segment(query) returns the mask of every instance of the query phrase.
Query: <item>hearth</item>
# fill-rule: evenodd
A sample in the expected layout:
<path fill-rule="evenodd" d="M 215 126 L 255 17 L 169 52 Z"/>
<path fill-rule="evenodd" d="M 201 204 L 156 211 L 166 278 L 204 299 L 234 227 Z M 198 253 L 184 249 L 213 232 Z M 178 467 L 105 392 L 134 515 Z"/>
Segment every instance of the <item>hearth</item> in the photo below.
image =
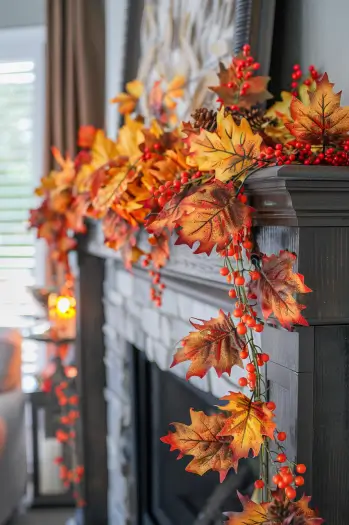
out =
<path fill-rule="evenodd" d="M 168 446 L 160 442 L 160 437 L 167 434 L 170 422 L 182 421 L 190 424 L 188 417 L 188 406 L 209 414 L 214 412 L 214 406 L 218 400 L 210 394 L 201 391 L 169 372 L 161 370 L 156 363 L 148 361 L 145 353 L 133 346 L 130 353 L 132 370 L 131 393 L 133 400 L 133 411 L 132 430 L 135 456 L 131 462 L 135 467 L 137 517 L 135 523 L 142 525 L 185 525 L 222 523 L 222 511 L 242 509 L 236 495 L 236 489 L 251 494 L 258 467 L 252 459 L 246 461 L 238 475 L 232 471 L 223 485 L 219 484 L 218 473 L 209 472 L 201 478 L 185 471 L 185 466 L 189 463 L 190 458 L 177 459 L 176 453 L 169 454 Z"/>

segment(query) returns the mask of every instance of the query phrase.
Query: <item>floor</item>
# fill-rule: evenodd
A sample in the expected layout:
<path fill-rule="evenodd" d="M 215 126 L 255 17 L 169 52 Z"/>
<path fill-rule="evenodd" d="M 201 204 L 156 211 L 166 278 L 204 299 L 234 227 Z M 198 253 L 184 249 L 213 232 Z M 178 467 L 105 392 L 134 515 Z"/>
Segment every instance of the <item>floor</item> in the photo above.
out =
<path fill-rule="evenodd" d="M 72 518 L 74 511 L 73 509 L 37 509 L 29 510 L 25 513 L 16 517 L 9 525 L 66 525 L 67 521 Z"/>

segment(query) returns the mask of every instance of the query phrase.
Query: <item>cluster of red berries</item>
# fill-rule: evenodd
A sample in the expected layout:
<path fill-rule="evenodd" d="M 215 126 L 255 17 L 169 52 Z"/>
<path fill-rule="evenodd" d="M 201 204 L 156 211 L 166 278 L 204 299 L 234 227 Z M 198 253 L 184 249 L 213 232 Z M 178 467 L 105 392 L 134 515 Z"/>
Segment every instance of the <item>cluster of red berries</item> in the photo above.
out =
<path fill-rule="evenodd" d="M 291 76 L 292 78 L 291 86 L 292 90 L 292 95 L 297 97 L 298 93 L 299 85 L 301 81 L 303 73 L 299 64 L 295 64 L 293 67 L 293 72 Z M 311 85 L 313 81 L 318 79 L 320 75 L 316 69 L 314 65 L 309 65 L 309 76 L 303 82 L 304 85 L 309 86 Z"/>
<path fill-rule="evenodd" d="M 162 303 L 162 298 L 163 292 L 167 285 L 161 282 L 161 275 L 158 270 L 150 269 L 148 272 L 149 276 L 151 277 L 152 283 L 150 290 L 150 298 L 156 307 L 161 307 Z M 152 257 L 150 252 L 144 258 L 141 263 L 144 268 L 148 267 L 152 262 Z M 152 238 L 149 238 L 150 242 Z M 152 244 L 152 242 L 149 243 Z"/>
<path fill-rule="evenodd" d="M 253 76 L 254 72 L 260 68 L 260 64 L 254 60 L 254 59 L 250 54 L 251 49 L 249 44 L 245 44 L 242 49 L 242 58 L 233 58 L 233 67 L 235 67 L 235 75 L 237 79 L 237 82 L 233 81 L 223 84 L 226 87 L 236 90 L 240 96 L 245 96 L 248 92 L 251 86 L 250 82 L 248 80 Z M 239 105 L 233 105 L 229 107 L 231 110 L 236 111 L 239 109 Z M 222 104 L 223 100 L 218 97 L 217 102 Z"/>
<path fill-rule="evenodd" d="M 300 487 L 304 485 L 305 481 L 303 475 L 307 470 L 305 464 L 298 464 L 294 467 L 296 472 L 294 474 L 289 466 L 283 466 L 278 469 L 278 473 L 274 475 L 272 479 L 274 484 L 280 489 L 284 490 L 287 497 L 291 500 L 296 497 L 296 487 Z M 282 453 L 277 455 L 276 462 L 282 463 L 287 462 L 286 454 Z"/>
<path fill-rule="evenodd" d="M 154 153 L 155 154 L 159 154 L 163 147 L 160 143 L 154 143 L 152 146 L 152 150 L 147 146 L 145 146 L 143 150 L 143 154 L 141 158 L 142 161 L 146 161 L 151 159 Z"/>
<path fill-rule="evenodd" d="M 170 201 L 173 196 L 180 191 L 182 186 L 192 182 L 202 177 L 202 172 L 198 171 L 192 172 L 184 171 L 174 180 L 168 181 L 156 188 L 152 186 L 149 191 L 155 200 L 155 204 L 157 204 L 161 207 L 164 207 L 167 202 Z"/>

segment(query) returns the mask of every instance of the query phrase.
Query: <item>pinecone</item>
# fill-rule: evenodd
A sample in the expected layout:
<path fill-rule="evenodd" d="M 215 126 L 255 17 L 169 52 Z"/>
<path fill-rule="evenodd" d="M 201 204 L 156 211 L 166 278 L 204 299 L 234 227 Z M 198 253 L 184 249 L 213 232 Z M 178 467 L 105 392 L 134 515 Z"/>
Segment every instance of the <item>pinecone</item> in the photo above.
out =
<path fill-rule="evenodd" d="M 211 132 L 215 131 L 216 127 L 216 118 L 217 112 L 213 110 L 210 110 L 206 108 L 199 108 L 191 115 L 194 120 L 194 128 L 202 128 L 206 130 Z"/>
<path fill-rule="evenodd" d="M 239 124 L 244 117 L 249 123 L 253 131 L 256 132 L 260 131 L 263 127 L 263 126 L 271 123 L 271 120 L 265 116 L 265 110 L 260 106 L 253 106 L 252 108 L 248 109 L 243 108 L 239 108 L 239 110 L 232 110 L 229 108 L 226 109 L 226 113 L 230 113 L 233 117 L 235 122 Z"/>
<path fill-rule="evenodd" d="M 268 508 L 267 517 L 267 525 L 284 525 L 289 518 L 293 515 L 291 522 L 287 521 L 287 525 L 306 525 L 307 521 L 302 511 L 298 508 L 291 502 L 287 500 L 280 501 L 279 499 L 274 498 L 271 502 Z"/>
<path fill-rule="evenodd" d="M 256 132 L 261 131 L 264 125 L 272 124 L 271 120 L 265 116 L 265 110 L 260 106 L 255 106 L 250 109 L 240 108 L 237 110 L 231 110 L 229 107 L 225 108 L 225 117 L 229 114 L 233 116 L 235 123 L 240 124 L 242 118 L 247 119 L 253 131 Z M 198 129 L 202 128 L 208 131 L 212 132 L 216 130 L 217 125 L 216 118 L 218 112 L 205 108 L 198 109 L 191 115 L 194 121 L 193 126 Z"/>

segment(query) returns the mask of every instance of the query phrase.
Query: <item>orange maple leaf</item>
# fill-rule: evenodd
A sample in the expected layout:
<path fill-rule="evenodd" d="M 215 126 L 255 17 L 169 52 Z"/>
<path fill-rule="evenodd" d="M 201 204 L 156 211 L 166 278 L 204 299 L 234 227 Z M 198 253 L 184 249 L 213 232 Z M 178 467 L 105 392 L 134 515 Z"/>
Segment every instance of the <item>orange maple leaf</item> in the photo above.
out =
<path fill-rule="evenodd" d="M 127 83 L 126 86 L 126 92 L 120 93 L 114 98 L 111 101 L 111 103 L 118 103 L 119 105 L 118 110 L 120 114 L 128 114 L 133 112 L 137 104 L 138 100 L 141 96 L 144 90 L 143 84 L 138 80 L 134 80 Z"/>
<path fill-rule="evenodd" d="M 170 256 L 169 243 L 169 237 L 166 232 L 161 232 L 160 234 L 151 238 L 155 241 L 152 247 L 151 254 L 151 258 L 155 268 L 158 269 L 162 268 L 166 263 Z"/>
<path fill-rule="evenodd" d="M 276 424 L 271 420 L 274 416 L 273 412 L 266 407 L 266 404 L 260 401 L 253 401 L 243 394 L 231 392 L 220 400 L 228 401 L 228 404 L 218 407 L 224 410 L 231 412 L 231 416 L 226 421 L 224 426 L 218 435 L 226 437 L 229 436 L 233 438 L 231 445 L 234 460 L 238 461 L 239 459 L 249 457 L 251 449 L 254 457 L 258 455 L 265 436 L 273 440 L 273 435 Z"/>
<path fill-rule="evenodd" d="M 180 450 L 179 459 L 186 455 L 194 456 L 194 458 L 186 467 L 186 471 L 202 475 L 210 470 L 217 471 L 220 473 L 220 482 L 224 480 L 230 468 L 236 467 L 230 447 L 230 439 L 220 438 L 219 434 L 223 427 L 226 421 L 225 415 L 221 413 L 208 416 L 201 411 L 195 411 L 191 408 L 190 413 L 192 424 L 188 426 L 182 423 L 173 423 L 176 431 L 170 432 L 165 436 L 161 438 L 161 441 L 170 445 L 170 450 Z"/>
<path fill-rule="evenodd" d="M 325 521 L 317 515 L 317 514 L 313 509 L 309 508 L 309 502 L 311 501 L 311 497 L 303 495 L 301 499 L 290 503 L 283 490 L 272 491 L 272 501 L 268 503 L 268 507 L 275 502 L 282 509 L 281 504 L 284 508 L 285 514 L 283 525 L 292 525 L 295 521 L 300 522 L 305 525 L 321 525 Z"/>
<path fill-rule="evenodd" d="M 205 253 L 209 256 L 214 246 L 219 251 L 226 247 L 244 227 L 249 219 L 251 208 L 242 203 L 235 198 L 235 189 L 219 181 L 215 181 L 196 188 L 194 192 L 183 199 L 180 205 L 181 214 L 177 221 L 180 228 L 176 245 L 185 244 L 192 248 L 195 242 L 199 242 L 199 245 L 194 253 Z"/>
<path fill-rule="evenodd" d="M 224 182 L 230 179 L 243 180 L 246 176 L 249 169 L 255 167 L 259 156 L 263 138 L 258 134 L 254 134 L 247 120 L 242 118 L 240 125 L 236 123 L 231 115 L 224 115 L 224 108 L 223 106 L 217 115 L 217 128 L 216 132 L 210 132 L 202 128 L 199 135 L 191 135 L 190 140 L 190 154 L 187 160 L 188 164 L 196 166 L 202 171 L 207 171 L 214 170 L 217 179 Z"/>
<path fill-rule="evenodd" d="M 243 507 L 243 511 L 239 512 L 227 513 L 229 520 L 224 524 L 229 525 L 267 525 L 267 511 L 268 503 L 256 503 L 251 500 L 248 496 L 244 496 L 237 491 L 238 496 Z"/>
<path fill-rule="evenodd" d="M 83 125 L 85 126 L 80 126 L 78 133 L 78 146 L 82 148 L 91 148 L 93 144 L 97 129 L 95 127 L 91 125 Z"/>
<path fill-rule="evenodd" d="M 348 137 L 349 125 L 349 106 L 340 107 L 341 96 L 341 92 L 337 93 L 332 92 L 334 84 L 329 82 L 328 75 L 325 73 L 319 81 L 317 81 L 315 91 L 309 93 L 309 105 L 303 104 L 298 98 L 294 97 L 290 106 L 290 111 L 293 122 L 289 122 L 285 124 L 290 133 L 299 140 L 308 142 L 313 145 L 320 144 L 324 147 L 330 144 Z"/>
<path fill-rule="evenodd" d="M 161 233 L 166 228 L 170 233 L 174 230 L 181 216 L 184 212 L 184 209 L 182 209 L 181 204 L 185 197 L 189 196 L 194 190 L 187 187 L 182 191 L 174 196 L 168 201 L 160 212 L 156 214 L 151 214 L 146 218 L 145 225 L 148 232 L 157 235 Z"/>
<path fill-rule="evenodd" d="M 293 296 L 296 293 L 307 293 L 313 291 L 304 284 L 304 278 L 301 274 L 293 272 L 293 267 L 296 260 L 296 255 L 288 251 L 280 251 L 279 255 L 274 254 L 270 256 L 263 255 L 259 269 L 261 277 L 258 281 L 251 281 L 249 284 L 249 293 L 257 297 L 258 301 L 261 305 L 263 315 L 266 320 L 273 314 L 285 328 L 290 328 L 292 324 L 309 325 L 300 312 L 306 307 L 298 303 Z"/>
<path fill-rule="evenodd" d="M 224 105 L 238 105 L 241 107 L 249 109 L 256 104 L 264 102 L 272 97 L 271 93 L 267 90 L 267 85 L 271 77 L 257 76 L 253 76 L 248 80 L 249 88 L 244 96 L 240 94 L 240 90 L 241 86 L 245 81 L 237 77 L 236 65 L 239 58 L 235 57 L 227 69 L 223 63 L 218 64 L 220 69 L 218 75 L 221 85 L 208 87 L 213 91 L 222 99 Z"/>
<path fill-rule="evenodd" d="M 223 372 L 230 374 L 232 366 L 236 365 L 243 368 L 243 365 L 239 353 L 245 345 L 244 341 L 238 335 L 231 317 L 220 310 L 217 318 L 212 318 L 208 321 L 200 320 L 202 324 L 191 321 L 192 326 L 198 331 L 192 332 L 182 340 L 183 348 L 178 349 L 174 357 L 171 367 L 179 363 L 190 360 L 191 364 L 187 372 L 186 378 L 188 379 L 193 376 L 204 377 L 212 366 L 215 369 L 219 378 Z"/>

